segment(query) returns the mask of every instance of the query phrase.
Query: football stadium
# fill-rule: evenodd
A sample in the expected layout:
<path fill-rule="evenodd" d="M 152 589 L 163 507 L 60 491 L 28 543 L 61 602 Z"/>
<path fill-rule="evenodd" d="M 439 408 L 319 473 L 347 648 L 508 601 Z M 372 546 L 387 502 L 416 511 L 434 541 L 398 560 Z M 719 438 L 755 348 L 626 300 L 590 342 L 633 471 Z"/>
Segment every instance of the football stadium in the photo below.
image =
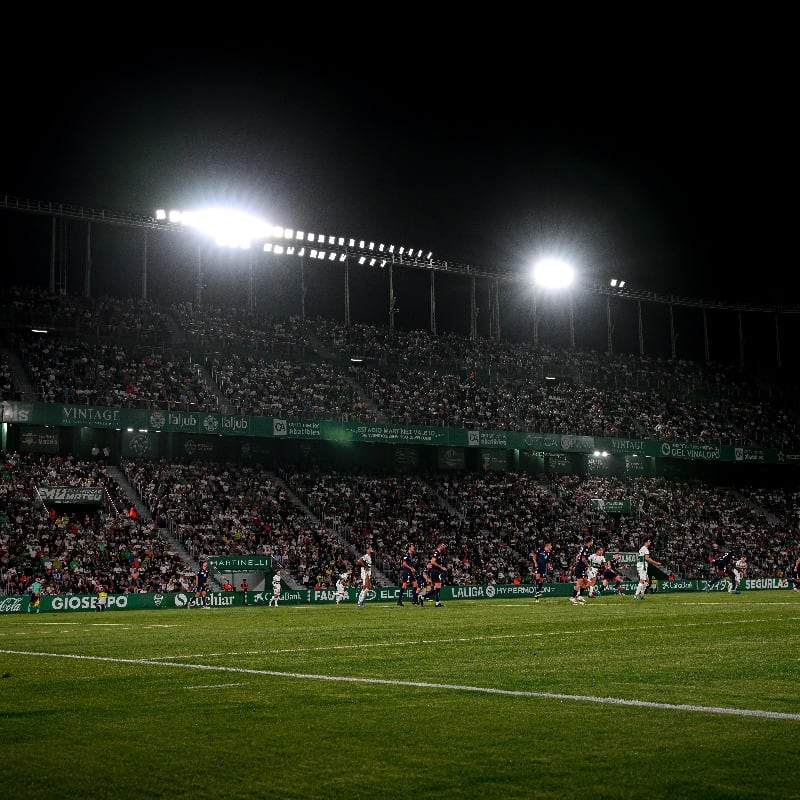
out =
<path fill-rule="evenodd" d="M 742 798 L 799 796 L 793 771 L 800 714 L 798 679 L 800 432 L 794 376 L 797 315 L 793 309 L 661 295 L 625 287 L 620 278 L 563 289 L 523 282 L 515 274 L 451 262 L 419 247 L 291 228 L 191 212 L 131 215 L 6 196 L 2 210 L 50 266 L 46 281 L 7 280 L 2 285 L 0 539 L 0 728 L 5 747 L 0 789 L 33 797 L 562 797 Z M 117 293 L 96 290 L 114 241 L 122 238 L 130 256 Z M 407 328 L 398 315 L 398 299 L 415 304 L 426 324 Z"/>

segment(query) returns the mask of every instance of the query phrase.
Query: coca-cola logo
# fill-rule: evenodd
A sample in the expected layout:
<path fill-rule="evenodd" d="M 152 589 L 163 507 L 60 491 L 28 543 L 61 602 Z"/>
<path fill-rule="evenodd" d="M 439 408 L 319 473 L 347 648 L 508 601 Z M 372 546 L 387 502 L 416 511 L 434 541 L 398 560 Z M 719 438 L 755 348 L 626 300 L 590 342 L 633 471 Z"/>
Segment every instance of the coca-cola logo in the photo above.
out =
<path fill-rule="evenodd" d="M 22 608 L 22 598 L 18 597 L 8 597 L 0 600 L 0 613 L 13 613 L 20 612 Z"/>

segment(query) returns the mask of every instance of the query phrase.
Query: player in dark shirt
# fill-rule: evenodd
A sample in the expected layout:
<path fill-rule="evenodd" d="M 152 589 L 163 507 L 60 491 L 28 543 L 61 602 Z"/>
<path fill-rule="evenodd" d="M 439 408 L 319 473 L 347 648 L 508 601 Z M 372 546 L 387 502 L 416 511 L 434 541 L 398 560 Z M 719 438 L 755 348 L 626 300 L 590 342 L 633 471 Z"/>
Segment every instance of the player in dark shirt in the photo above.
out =
<path fill-rule="evenodd" d="M 435 599 L 435 607 L 443 607 L 441 600 L 441 590 L 445 568 L 443 555 L 445 548 L 445 543 L 439 543 L 434 550 L 427 564 L 427 571 L 431 581 L 431 586 L 426 593 L 420 595 L 420 600 L 421 604 L 425 599 Z"/>
<path fill-rule="evenodd" d="M 619 554 L 615 553 L 606 563 L 605 568 L 602 574 L 602 584 L 604 590 L 616 584 L 616 591 L 620 594 L 624 594 L 625 592 L 622 584 L 624 580 L 620 570 Z"/>
<path fill-rule="evenodd" d="M 401 586 L 397 602 L 398 607 L 403 605 L 403 597 L 406 589 L 410 584 L 412 591 L 412 603 L 418 606 L 418 595 L 419 585 L 416 573 L 415 558 L 415 544 L 410 544 L 401 561 L 400 576 L 400 584 Z"/>
<path fill-rule="evenodd" d="M 543 590 L 546 579 L 547 573 L 550 568 L 550 552 L 553 546 L 552 542 L 547 542 L 534 554 L 534 577 L 535 589 L 534 602 L 538 603 L 543 594 Z"/>
<path fill-rule="evenodd" d="M 193 604 L 205 609 L 209 609 L 207 596 L 208 582 L 208 561 L 202 561 L 199 569 L 195 577 L 195 591 Z"/>
<path fill-rule="evenodd" d="M 791 571 L 791 582 L 793 585 L 793 591 L 796 592 L 800 591 L 800 558 L 798 558 L 795 563 Z"/>
<path fill-rule="evenodd" d="M 732 551 L 726 550 L 712 560 L 712 568 L 715 573 L 709 580 L 703 590 L 710 591 L 721 580 L 726 577 L 730 579 L 732 588 L 734 593 L 736 592 L 736 579 L 733 569 L 734 555 Z"/>
<path fill-rule="evenodd" d="M 590 552 L 592 551 L 593 537 L 589 537 L 579 551 L 577 555 L 573 569 L 575 584 L 569 601 L 574 604 L 585 604 L 585 599 L 582 595 L 583 590 L 589 588 L 589 582 L 587 578 L 587 573 L 589 565 L 588 558 Z"/>

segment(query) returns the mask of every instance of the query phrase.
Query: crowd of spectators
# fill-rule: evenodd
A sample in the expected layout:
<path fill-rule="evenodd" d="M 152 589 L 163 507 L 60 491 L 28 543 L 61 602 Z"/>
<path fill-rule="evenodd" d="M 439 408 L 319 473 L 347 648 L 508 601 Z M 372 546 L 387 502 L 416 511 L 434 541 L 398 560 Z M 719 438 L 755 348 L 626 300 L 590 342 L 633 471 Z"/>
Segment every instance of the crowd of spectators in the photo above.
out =
<path fill-rule="evenodd" d="M 35 578 L 42 582 L 44 594 L 92 594 L 102 586 L 110 593 L 125 593 L 188 590 L 193 576 L 192 566 L 185 563 L 167 538 L 162 535 L 153 522 L 146 521 L 130 511 L 132 503 L 102 461 L 89 462 L 49 455 L 6 453 L 0 462 L 0 594 L 24 594 Z M 104 498 L 100 506 L 62 507 L 42 502 L 39 489 L 43 486 L 102 487 Z"/>
<path fill-rule="evenodd" d="M 214 353 L 206 363 L 229 412 L 257 416 L 272 416 L 302 419 L 325 419 L 375 421 L 375 414 L 348 377 L 336 364 L 322 361 L 293 361 L 285 359 L 266 360 L 240 357 L 237 353 L 224 357 Z"/>
<path fill-rule="evenodd" d="M 5 400 L 13 401 L 22 399 L 21 392 L 14 382 L 13 373 L 10 363 L 4 355 L 0 354 L 0 401 Z"/>
<path fill-rule="evenodd" d="M 258 467 L 196 462 L 185 464 L 162 461 L 124 461 L 121 467 L 160 527 L 170 530 L 192 556 L 199 559 L 201 555 L 268 555 L 300 585 L 306 587 L 322 585 L 341 572 L 354 556 L 335 532 L 306 512 L 268 472 Z"/>
<path fill-rule="evenodd" d="M 751 564 L 750 577 L 773 577 L 796 559 L 798 530 L 795 520 L 770 516 L 739 492 L 695 482 L 670 482 L 663 479 L 627 479 L 497 472 L 471 473 L 461 472 L 428 474 L 423 477 L 283 469 L 280 475 L 318 516 L 357 548 L 367 540 L 373 541 L 378 562 L 393 579 L 408 542 L 427 554 L 440 540 L 446 544 L 454 584 L 528 582 L 532 575 L 531 554 L 546 541 L 553 541 L 552 562 L 559 580 L 569 580 L 576 553 L 589 534 L 610 551 L 635 552 L 646 534 L 653 538 L 653 549 L 677 576 L 699 579 L 708 576 L 708 559 L 721 541 L 738 552 L 747 552 Z M 609 514 L 591 502 L 597 498 L 630 500 L 631 514 Z"/>
<path fill-rule="evenodd" d="M 793 493 L 753 488 L 734 491 L 697 482 L 678 482 L 655 478 L 586 477 L 505 472 L 439 472 L 416 475 L 284 466 L 276 475 L 256 467 L 201 462 L 171 463 L 161 459 L 123 462 L 126 477 L 153 517 L 147 522 L 128 512 L 131 502 L 103 464 L 53 456 L 6 454 L 0 476 L 0 590 L 7 594 L 22 593 L 34 576 L 43 581 L 46 593 L 92 593 L 101 584 L 116 592 L 188 590 L 197 560 L 212 555 L 269 555 L 296 586 L 328 588 L 370 543 L 375 548 L 376 585 L 396 585 L 401 557 L 410 542 L 424 555 L 445 542 L 449 582 L 462 585 L 532 581 L 532 553 L 546 541 L 552 541 L 553 580 L 569 581 L 576 552 L 589 535 L 611 552 L 634 552 L 643 538 L 652 537 L 652 551 L 678 577 L 704 579 L 720 542 L 750 559 L 750 578 L 782 575 L 798 557 L 797 501 Z M 36 489 L 43 485 L 104 487 L 104 505 L 93 510 L 64 510 L 42 504 Z M 631 513 L 609 515 L 593 500 L 629 500 Z M 184 563 L 174 542 L 182 544 L 196 562 Z"/>
<path fill-rule="evenodd" d="M 362 324 L 347 325 L 327 319 L 278 318 L 230 307 L 199 308 L 191 302 L 162 307 L 141 300 L 79 299 L 13 289 L 3 298 L 15 314 L 45 308 L 49 317 L 64 317 L 59 333 L 17 336 L 13 342 L 41 401 L 153 408 L 180 408 L 252 415 L 345 419 L 356 421 L 681 441 L 775 448 L 786 451 L 800 450 L 800 430 L 792 399 L 732 365 L 552 348 L 544 345 L 416 331 L 406 332 Z"/>
<path fill-rule="evenodd" d="M 310 345 L 307 327 L 295 316 L 281 317 L 244 310 L 240 307 L 205 305 L 201 308 L 192 302 L 170 304 L 169 310 L 181 332 L 182 337 L 201 347 L 204 352 L 237 350 L 248 354 L 254 352 L 260 353 L 291 354 L 299 356 L 314 349 Z"/>
<path fill-rule="evenodd" d="M 17 351 L 31 383 L 37 389 L 37 399 L 42 402 L 130 408 L 167 409 L 175 408 L 208 411 L 219 410 L 218 398 L 202 378 L 199 367 L 186 355 L 151 347 L 133 350 L 121 344 L 105 341 L 92 343 L 79 339 L 67 339 L 58 334 L 28 334 L 19 334 L 15 340 Z"/>

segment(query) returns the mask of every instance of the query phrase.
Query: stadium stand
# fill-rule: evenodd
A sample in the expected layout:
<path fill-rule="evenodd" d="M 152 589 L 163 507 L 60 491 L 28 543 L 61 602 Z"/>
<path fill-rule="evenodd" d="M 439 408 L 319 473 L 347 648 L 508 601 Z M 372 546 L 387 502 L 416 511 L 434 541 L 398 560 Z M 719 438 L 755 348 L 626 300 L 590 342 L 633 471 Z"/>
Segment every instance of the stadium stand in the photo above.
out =
<path fill-rule="evenodd" d="M 115 459 L 136 495 L 127 497 L 104 463 L 80 460 L 78 453 L 27 453 L 12 429 L 0 484 L 0 593 L 20 593 L 34 570 L 44 570 L 46 592 L 92 592 L 100 581 L 119 591 L 186 590 L 200 555 L 272 554 L 294 586 L 330 586 L 368 540 L 375 545 L 379 584 L 394 584 L 401 553 L 410 540 L 426 553 L 438 540 L 448 544 L 454 583 L 530 581 L 531 554 L 544 539 L 554 540 L 553 564 L 565 580 L 576 548 L 589 531 L 610 550 L 631 550 L 645 531 L 653 537 L 653 548 L 678 576 L 702 578 L 708 573 L 708 555 L 721 535 L 731 548 L 748 553 L 751 577 L 776 575 L 796 560 L 799 514 L 794 471 L 749 473 L 732 486 L 680 475 L 635 477 L 476 469 L 378 469 L 359 464 L 326 464 L 322 451 L 310 448 L 303 463 L 283 459 L 270 465 L 178 459 Z M 405 332 L 323 319 L 278 318 L 219 306 L 200 310 L 190 303 L 163 305 L 126 298 L 80 299 L 11 287 L 0 298 L 4 314 L 1 400 L 130 408 L 198 410 L 240 414 L 584 436 L 603 436 L 800 450 L 800 438 L 794 406 L 782 391 L 729 366 L 619 354 L 611 355 L 415 331 Z M 37 503 L 36 486 L 43 484 L 102 486 L 108 502 L 90 515 L 73 508 L 59 515 Z M 609 514 L 592 503 L 595 498 L 630 500 L 631 514 Z M 153 517 L 132 519 L 125 511 L 139 501 Z M 24 368 L 24 381 L 13 380 L 12 360 Z M 33 324 L 47 333 L 31 334 Z M 353 365 L 354 352 L 365 358 Z"/>

